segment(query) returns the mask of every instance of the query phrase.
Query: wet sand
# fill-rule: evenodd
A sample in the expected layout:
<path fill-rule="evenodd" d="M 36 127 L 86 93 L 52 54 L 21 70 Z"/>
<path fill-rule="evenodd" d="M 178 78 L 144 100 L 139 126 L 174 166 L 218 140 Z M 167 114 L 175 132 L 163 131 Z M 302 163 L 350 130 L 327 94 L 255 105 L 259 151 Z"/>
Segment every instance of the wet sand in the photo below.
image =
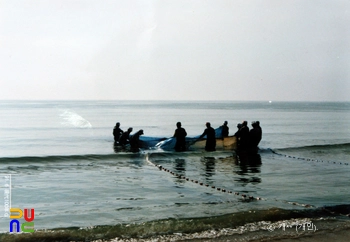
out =
<path fill-rule="evenodd" d="M 300 237 L 284 239 L 272 240 L 269 241 L 293 242 L 297 241 L 302 242 L 320 242 L 341 241 L 349 241 L 350 239 L 350 228 L 346 230 L 334 231 L 326 233 L 321 232 L 309 235 L 307 235 Z"/>
<path fill-rule="evenodd" d="M 298 232 L 294 229 L 286 229 L 285 231 L 280 229 L 271 232 L 261 230 L 253 232 L 243 233 L 231 233 L 229 229 L 223 229 L 219 231 L 214 230 L 208 231 L 204 231 L 199 233 L 187 234 L 176 233 L 171 235 L 157 236 L 151 238 L 139 239 L 133 238 L 125 239 L 117 238 L 107 241 L 112 242 L 152 242 L 175 241 L 198 242 L 207 242 L 211 241 L 218 242 L 229 242 L 233 241 L 248 242 L 263 242 L 267 241 L 284 242 L 318 242 L 349 241 L 350 235 L 350 221 L 338 221 L 331 225 L 327 222 L 322 223 L 317 231 L 302 231 Z M 95 242 L 102 242 L 102 240 L 98 240 Z"/>
<path fill-rule="evenodd" d="M 350 228 L 345 229 L 335 229 L 331 231 L 319 231 L 308 233 L 295 234 L 295 236 L 287 235 L 280 234 L 272 236 L 264 235 L 257 233 L 255 236 L 249 235 L 249 237 L 243 235 L 222 236 L 217 238 L 200 239 L 196 239 L 184 240 L 190 242 L 207 242 L 211 241 L 218 242 L 244 241 L 255 242 L 263 242 L 267 241 L 282 242 L 329 242 L 333 241 L 338 242 L 346 242 L 350 240 Z"/>

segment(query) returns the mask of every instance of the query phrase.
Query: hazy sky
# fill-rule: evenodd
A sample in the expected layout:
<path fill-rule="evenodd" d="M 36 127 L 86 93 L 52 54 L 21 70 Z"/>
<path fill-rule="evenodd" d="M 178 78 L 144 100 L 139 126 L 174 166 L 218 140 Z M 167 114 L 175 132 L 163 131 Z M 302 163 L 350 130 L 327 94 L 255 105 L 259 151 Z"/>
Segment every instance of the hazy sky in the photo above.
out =
<path fill-rule="evenodd" d="M 0 0 L 0 99 L 103 99 L 141 100 L 145 99 L 194 100 L 260 100 L 311 101 L 350 101 L 350 1 L 346 0 L 161 0 L 150 1 L 122 0 Z"/>

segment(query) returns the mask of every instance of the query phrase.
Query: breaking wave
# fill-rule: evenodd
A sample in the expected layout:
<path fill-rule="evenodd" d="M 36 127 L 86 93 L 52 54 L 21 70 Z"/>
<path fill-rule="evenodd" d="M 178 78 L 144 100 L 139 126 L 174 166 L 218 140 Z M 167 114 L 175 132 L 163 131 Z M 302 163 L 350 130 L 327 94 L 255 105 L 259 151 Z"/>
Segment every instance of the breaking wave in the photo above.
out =
<path fill-rule="evenodd" d="M 63 120 L 61 123 L 62 125 L 75 127 L 82 128 L 92 128 L 92 126 L 90 122 L 85 119 L 81 116 L 74 112 L 69 110 L 64 110 L 60 115 L 60 116 Z"/>
<path fill-rule="evenodd" d="M 31 234 L 26 233 L 18 234 L 10 234 L 6 233 L 0 234 L 1 241 L 95 241 L 108 240 L 117 238 L 120 241 L 136 241 L 131 238 L 142 241 L 174 241 L 190 239 L 213 239 L 222 236 L 233 236 L 237 235 L 241 240 L 243 236 L 248 242 L 257 236 L 256 232 L 264 232 L 260 235 L 264 238 L 275 238 L 280 235 L 275 232 L 281 232 L 285 238 L 293 238 L 299 228 L 299 232 L 303 232 L 302 226 L 313 224 L 313 229 L 327 231 L 336 228 L 349 229 L 350 224 L 346 214 L 349 212 L 349 204 L 345 204 L 340 206 L 322 207 L 314 209 L 294 210 L 287 210 L 278 208 L 274 208 L 251 211 L 245 211 L 213 217 L 190 218 L 178 219 L 172 218 L 161 220 L 157 220 L 139 223 L 94 226 L 87 228 L 74 227 L 37 231 Z M 345 217 L 340 221 L 333 220 L 335 216 Z"/>

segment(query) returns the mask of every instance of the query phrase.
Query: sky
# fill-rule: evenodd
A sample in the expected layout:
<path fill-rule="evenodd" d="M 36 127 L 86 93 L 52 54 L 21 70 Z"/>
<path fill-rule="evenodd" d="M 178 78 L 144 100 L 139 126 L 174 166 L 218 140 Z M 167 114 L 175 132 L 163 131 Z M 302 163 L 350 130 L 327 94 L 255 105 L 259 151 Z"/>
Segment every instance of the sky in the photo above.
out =
<path fill-rule="evenodd" d="M 0 99 L 5 100 L 197 100 L 280 101 L 350 101 L 350 1 L 346 0 L 147 0 L 140 0 L 0 0 Z"/>

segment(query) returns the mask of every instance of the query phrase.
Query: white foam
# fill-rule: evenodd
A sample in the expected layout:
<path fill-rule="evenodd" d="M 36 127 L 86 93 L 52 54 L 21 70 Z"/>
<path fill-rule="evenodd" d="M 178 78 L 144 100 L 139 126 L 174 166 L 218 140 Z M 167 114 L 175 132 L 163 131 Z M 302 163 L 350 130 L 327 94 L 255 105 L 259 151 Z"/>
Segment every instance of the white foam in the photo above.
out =
<path fill-rule="evenodd" d="M 69 126 L 77 127 L 82 128 L 92 128 L 92 127 L 91 123 L 73 111 L 68 110 L 64 110 L 60 115 L 60 116 L 63 120 L 61 123 L 62 125 Z"/>

